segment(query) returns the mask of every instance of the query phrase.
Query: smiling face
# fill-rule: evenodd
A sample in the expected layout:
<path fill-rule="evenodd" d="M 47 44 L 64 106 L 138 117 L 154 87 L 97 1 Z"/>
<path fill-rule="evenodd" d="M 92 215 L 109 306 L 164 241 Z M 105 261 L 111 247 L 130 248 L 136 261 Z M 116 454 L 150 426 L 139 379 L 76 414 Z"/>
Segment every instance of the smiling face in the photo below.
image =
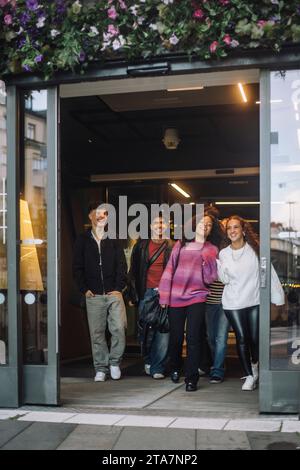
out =
<path fill-rule="evenodd" d="M 92 224 L 94 230 L 95 229 L 100 229 L 104 228 L 107 222 L 108 217 L 108 213 L 107 210 L 103 209 L 97 209 L 99 208 L 92 210 L 89 214 L 89 218 Z"/>
<path fill-rule="evenodd" d="M 197 238 L 203 238 L 206 240 L 207 238 L 210 234 L 212 230 L 213 226 L 213 220 L 208 216 L 204 216 L 197 225 L 196 228 L 196 234 Z"/>
<path fill-rule="evenodd" d="M 239 242 L 243 240 L 244 238 L 243 232 L 243 228 L 241 222 L 237 219 L 230 219 L 226 226 L 227 235 L 231 242 Z"/>
<path fill-rule="evenodd" d="M 167 223 L 166 222 L 163 217 L 156 217 L 152 222 L 150 226 L 151 230 L 151 238 L 153 239 L 157 239 L 162 238 L 166 231 L 168 227 Z"/>

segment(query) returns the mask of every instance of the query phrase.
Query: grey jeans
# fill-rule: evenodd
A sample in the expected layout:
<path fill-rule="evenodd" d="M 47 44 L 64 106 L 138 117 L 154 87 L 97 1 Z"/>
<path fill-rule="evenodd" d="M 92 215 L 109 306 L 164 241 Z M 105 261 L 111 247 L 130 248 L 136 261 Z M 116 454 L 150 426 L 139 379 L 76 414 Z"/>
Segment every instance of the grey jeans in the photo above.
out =
<path fill-rule="evenodd" d="M 122 296 L 108 295 L 95 295 L 95 297 L 86 297 L 87 314 L 90 334 L 94 366 L 96 371 L 107 372 L 109 365 L 120 365 L 125 348 L 126 308 Z M 105 334 L 107 325 L 111 336 L 111 347 L 109 352 Z"/>

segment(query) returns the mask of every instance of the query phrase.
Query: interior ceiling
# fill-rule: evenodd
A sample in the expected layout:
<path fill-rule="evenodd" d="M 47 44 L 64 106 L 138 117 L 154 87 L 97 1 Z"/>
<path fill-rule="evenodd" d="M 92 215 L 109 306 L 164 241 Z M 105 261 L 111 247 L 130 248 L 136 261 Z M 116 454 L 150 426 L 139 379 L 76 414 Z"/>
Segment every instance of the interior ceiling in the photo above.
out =
<path fill-rule="evenodd" d="M 113 95 L 66 98 L 61 100 L 61 140 L 62 172 L 70 177 L 75 176 L 88 180 L 91 174 L 103 174 L 129 172 L 183 170 L 218 168 L 250 167 L 259 166 L 259 106 L 255 103 L 259 98 L 259 88 L 257 83 L 245 85 L 245 91 L 249 102 L 243 103 L 237 85 L 206 87 L 202 90 L 173 92 L 161 91 L 132 93 Z M 176 127 L 181 141 L 177 150 L 167 150 L 162 143 L 165 128 Z"/>

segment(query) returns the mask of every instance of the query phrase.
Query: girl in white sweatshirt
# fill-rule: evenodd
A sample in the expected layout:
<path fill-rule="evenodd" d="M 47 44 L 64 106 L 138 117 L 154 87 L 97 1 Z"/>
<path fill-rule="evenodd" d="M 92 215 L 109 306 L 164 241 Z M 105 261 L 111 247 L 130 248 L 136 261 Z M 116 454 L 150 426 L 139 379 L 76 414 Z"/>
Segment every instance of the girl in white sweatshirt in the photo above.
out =
<path fill-rule="evenodd" d="M 259 315 L 260 293 L 259 264 L 259 241 L 250 224 L 238 216 L 232 216 L 227 220 L 226 233 L 231 244 L 219 252 L 218 269 L 218 277 L 225 285 L 222 298 L 223 309 L 235 333 L 236 337 L 238 354 L 245 374 L 245 381 L 241 389 L 249 391 L 255 389 L 258 381 L 259 337 Z M 284 305 L 284 293 L 276 273 L 272 265 L 272 288 L 277 290 L 277 305 Z"/>

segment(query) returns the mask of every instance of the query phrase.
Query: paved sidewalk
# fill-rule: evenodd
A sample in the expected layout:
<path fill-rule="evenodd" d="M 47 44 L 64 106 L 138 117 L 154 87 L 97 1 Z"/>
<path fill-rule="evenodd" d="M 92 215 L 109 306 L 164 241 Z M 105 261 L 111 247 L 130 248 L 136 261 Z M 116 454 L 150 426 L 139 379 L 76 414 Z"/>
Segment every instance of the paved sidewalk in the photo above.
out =
<path fill-rule="evenodd" d="M 300 435 L 296 433 L 275 432 L 271 433 L 257 432 L 209 430 L 189 429 L 167 429 L 152 427 L 132 427 L 92 425 L 77 425 L 73 423 L 52 423 L 11 420 L 2 420 L 0 424 L 0 450 L 97 450 L 101 451 L 118 450 L 184 450 L 188 451 L 197 450 L 291 450 L 300 449 Z"/>
<path fill-rule="evenodd" d="M 104 413 L 72 413 L 66 409 L 51 411 L 35 411 L 28 409 L 21 408 L 16 410 L 0 410 L 0 450 L 7 450 L 77 450 L 215 450 L 224 450 L 279 449 L 293 450 L 300 449 L 300 422 L 297 417 L 260 417 L 256 419 L 239 419 L 197 418 L 126 414 Z"/>

